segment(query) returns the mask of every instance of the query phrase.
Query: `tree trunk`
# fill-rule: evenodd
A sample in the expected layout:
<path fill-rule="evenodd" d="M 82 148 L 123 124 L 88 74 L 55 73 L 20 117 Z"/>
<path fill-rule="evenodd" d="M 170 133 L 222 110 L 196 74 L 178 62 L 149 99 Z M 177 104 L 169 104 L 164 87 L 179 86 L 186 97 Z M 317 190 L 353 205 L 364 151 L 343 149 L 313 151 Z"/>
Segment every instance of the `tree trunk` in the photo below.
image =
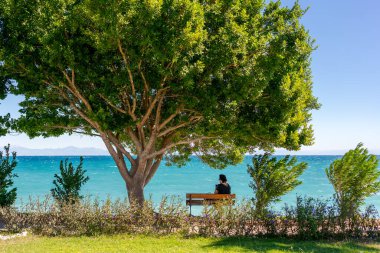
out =
<path fill-rule="evenodd" d="M 129 200 L 131 204 L 136 204 L 140 206 L 142 206 L 144 203 L 145 198 L 144 197 L 144 185 L 138 181 L 137 181 L 134 180 L 130 182 L 126 184 L 128 195 Z"/>
<path fill-rule="evenodd" d="M 162 154 L 158 155 L 155 159 L 143 159 L 139 157 L 135 159 L 129 170 L 126 165 L 123 154 L 114 152 L 110 145 L 108 145 L 111 154 L 115 162 L 122 177 L 125 182 L 128 195 L 129 202 L 132 204 L 136 204 L 142 206 L 145 200 L 144 195 L 144 188 L 150 181 L 156 172 L 161 162 L 163 156 Z"/>

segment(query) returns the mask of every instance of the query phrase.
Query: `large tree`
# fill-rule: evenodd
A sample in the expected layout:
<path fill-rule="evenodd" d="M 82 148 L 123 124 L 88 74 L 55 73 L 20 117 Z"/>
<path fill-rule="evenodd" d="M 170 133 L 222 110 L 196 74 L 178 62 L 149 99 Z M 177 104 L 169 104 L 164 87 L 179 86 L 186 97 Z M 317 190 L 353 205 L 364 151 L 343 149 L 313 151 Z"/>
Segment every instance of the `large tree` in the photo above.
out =
<path fill-rule="evenodd" d="M 10 81 L 7 76 L 3 76 L 0 74 L 0 100 L 4 100 L 9 92 L 9 88 L 12 86 Z M 8 113 L 5 115 L 0 115 L 0 136 L 6 135 L 7 134 L 10 127 L 11 120 L 10 118 L 10 114 Z M 3 64 L 3 63 L 0 59 L 0 72 L 1 74 L 1 68 Z M 1 102 L 0 105 L 0 106 L 4 106 Z M 1 28 L 1 20 L 0 22 L 0 30 Z M 1 49 L 0 51 L 1 53 Z"/>
<path fill-rule="evenodd" d="M 164 157 L 168 162 L 183 165 L 193 153 L 213 167 L 222 167 L 240 162 L 245 153 L 259 148 L 268 150 L 277 147 L 299 149 L 301 145 L 311 145 L 314 134 L 310 125 L 311 111 L 319 106 L 312 94 L 310 63 L 313 42 L 300 20 L 304 12 L 297 3 L 291 8 L 281 6 L 279 2 L 266 4 L 264 0 L 90 0 L 30 0 L 26 1 L 2 0 L 0 4 L 0 58 L 3 62 L 0 77 L 16 82 L 13 93 L 25 95 L 25 99 L 21 103 L 21 115 L 15 126 L 16 130 L 25 132 L 31 137 L 42 136 L 46 137 L 75 133 L 97 136 L 101 138 L 114 160 L 127 187 L 129 198 L 144 201 L 143 190 L 156 172 Z"/>

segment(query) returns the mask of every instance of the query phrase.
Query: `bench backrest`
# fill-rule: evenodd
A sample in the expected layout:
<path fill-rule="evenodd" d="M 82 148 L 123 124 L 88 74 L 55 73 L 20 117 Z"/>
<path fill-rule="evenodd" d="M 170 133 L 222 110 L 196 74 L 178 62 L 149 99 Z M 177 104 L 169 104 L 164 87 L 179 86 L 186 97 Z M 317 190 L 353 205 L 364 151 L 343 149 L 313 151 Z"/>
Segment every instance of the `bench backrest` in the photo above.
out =
<path fill-rule="evenodd" d="M 191 205 L 189 206 L 196 205 L 203 205 L 207 204 L 210 205 L 214 204 L 223 200 L 229 200 L 229 199 L 233 200 L 237 197 L 236 196 L 235 194 L 215 194 L 197 193 L 190 193 L 186 194 L 186 205 Z"/>
<path fill-rule="evenodd" d="M 221 194 L 203 193 L 187 193 L 186 195 L 186 199 L 194 199 L 209 200 L 213 199 L 216 200 L 231 199 L 235 199 L 236 197 L 236 195 L 234 194 Z"/>

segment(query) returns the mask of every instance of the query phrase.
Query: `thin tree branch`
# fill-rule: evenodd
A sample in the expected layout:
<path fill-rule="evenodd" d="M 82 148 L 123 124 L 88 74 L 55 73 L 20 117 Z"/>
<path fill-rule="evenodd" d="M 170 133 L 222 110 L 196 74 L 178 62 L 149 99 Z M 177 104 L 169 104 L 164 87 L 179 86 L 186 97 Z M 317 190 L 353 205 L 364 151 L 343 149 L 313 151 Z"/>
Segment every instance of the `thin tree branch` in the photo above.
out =
<path fill-rule="evenodd" d="M 112 132 L 108 131 L 107 130 L 107 135 L 114 146 L 116 146 L 119 151 L 124 155 L 125 155 L 130 162 L 133 167 L 136 163 L 135 159 L 133 159 L 132 155 L 121 145 L 120 141 Z"/>
<path fill-rule="evenodd" d="M 127 133 L 130 137 L 134 144 L 135 144 L 136 148 L 138 154 L 137 155 L 141 154 L 142 150 L 142 146 L 139 140 L 135 134 L 132 130 L 131 128 L 127 128 L 126 131 Z"/>
<path fill-rule="evenodd" d="M 180 128 L 187 126 L 196 122 L 202 119 L 204 117 L 200 116 L 194 116 L 193 118 L 192 116 L 188 122 L 184 122 L 175 126 L 168 128 L 162 132 L 158 134 L 158 137 L 164 136 Z"/>
<path fill-rule="evenodd" d="M 158 169 L 163 157 L 162 153 L 161 155 L 157 156 L 154 163 L 153 164 L 150 168 L 150 169 L 147 174 L 146 176 L 145 174 L 145 179 L 144 186 L 146 186 L 150 181 Z"/>
<path fill-rule="evenodd" d="M 160 124 L 159 129 L 160 130 L 164 127 L 179 114 L 182 111 L 179 109 L 177 109 L 175 113 L 172 114 Z"/>
<path fill-rule="evenodd" d="M 121 95 L 121 99 L 127 106 L 128 110 L 128 114 L 130 115 L 133 120 L 133 121 L 137 121 L 137 117 L 136 116 L 131 110 L 131 106 L 129 100 L 129 94 L 124 92 L 124 93 L 119 94 Z"/>
<path fill-rule="evenodd" d="M 71 72 L 72 72 L 72 76 L 70 80 L 70 78 L 64 69 L 63 71 L 62 69 L 62 73 L 63 73 L 65 77 L 72 89 L 71 90 L 71 91 L 78 99 L 84 103 L 88 111 L 92 111 L 91 105 L 90 104 L 83 96 L 80 92 L 75 84 L 75 79 L 74 81 L 75 76 L 74 69 L 72 69 Z"/>
<path fill-rule="evenodd" d="M 81 117 L 86 121 L 95 129 L 100 133 L 101 132 L 100 128 L 101 129 L 97 122 L 96 122 L 92 120 L 83 112 L 77 107 L 71 99 L 67 96 L 63 90 L 56 86 L 52 86 L 57 89 L 58 89 L 62 97 L 68 102 L 69 102 L 71 108 Z"/>
<path fill-rule="evenodd" d="M 135 86 L 132 73 L 129 67 L 129 64 L 128 59 L 124 51 L 123 50 L 120 39 L 118 39 L 118 47 L 119 51 L 122 56 L 124 62 L 127 69 L 128 74 L 130 83 L 131 85 L 133 99 L 132 103 L 132 108 L 131 112 L 133 115 L 136 109 L 136 102 L 137 98 L 136 93 Z"/>
<path fill-rule="evenodd" d="M 199 138 L 188 140 L 179 141 L 175 143 L 170 144 L 164 147 L 159 150 L 148 155 L 147 158 L 152 158 L 161 154 L 163 154 L 168 150 L 176 146 L 185 144 L 189 144 L 197 142 L 208 139 L 216 139 L 216 137 L 199 137 Z"/>
<path fill-rule="evenodd" d="M 75 131 L 71 131 L 74 133 L 86 135 L 90 136 L 101 137 L 101 135 L 99 134 L 92 133 L 88 133 L 83 131 L 79 131 L 73 130 Z"/>
<path fill-rule="evenodd" d="M 148 172 L 146 171 L 149 171 L 153 163 L 153 159 L 154 160 L 152 157 L 151 159 L 147 159 L 147 160 L 143 173 L 145 178 L 146 173 Z"/>
<path fill-rule="evenodd" d="M 167 75 L 169 74 L 165 75 L 163 79 L 162 79 L 160 83 L 160 87 L 164 87 L 165 83 L 167 80 L 169 75 Z M 173 66 L 174 62 L 172 61 L 166 66 L 166 70 L 167 68 L 168 70 Z"/>
<path fill-rule="evenodd" d="M 151 179 L 157 170 L 159 166 L 164 154 L 157 155 L 159 156 L 154 157 L 155 161 L 154 164 L 149 167 L 146 167 L 144 172 L 145 184 L 146 185 Z M 162 146 L 166 146 L 170 143 L 172 136 L 173 135 L 169 135 L 165 137 L 162 142 Z M 147 158 L 152 161 L 153 161 L 153 158 Z"/>
<path fill-rule="evenodd" d="M 99 93 L 98 95 L 109 105 L 117 111 L 124 114 L 128 114 L 126 113 L 128 112 L 120 108 L 115 105 L 110 101 L 102 94 Z"/>
<path fill-rule="evenodd" d="M 144 155 L 146 155 L 151 151 L 154 144 L 156 140 L 158 131 L 158 127 L 160 123 L 161 113 L 162 106 L 163 102 L 164 96 L 161 96 L 159 99 L 158 104 L 156 110 L 156 114 L 153 128 L 152 129 L 151 134 L 149 138 L 149 140 L 144 151 Z"/>
<path fill-rule="evenodd" d="M 56 125 L 52 126 L 46 126 L 46 128 L 55 129 L 62 129 L 70 131 L 74 133 L 76 133 L 91 136 L 95 136 L 100 137 L 100 135 L 95 133 L 88 132 L 83 130 L 84 131 L 79 131 L 81 128 L 81 126 L 70 127 L 68 126 L 61 126 Z"/>
<path fill-rule="evenodd" d="M 160 89 L 157 93 L 155 97 L 149 107 L 147 111 L 143 117 L 140 123 L 139 122 L 139 127 L 143 126 L 149 118 L 154 108 L 154 107 L 159 100 L 162 99 L 168 89 L 168 87 L 166 88 Z"/>
<path fill-rule="evenodd" d="M 149 104 L 150 104 L 149 87 L 148 83 L 143 72 L 141 68 L 142 61 L 141 59 L 138 65 L 138 68 L 144 84 L 144 94 L 147 99 Z"/>

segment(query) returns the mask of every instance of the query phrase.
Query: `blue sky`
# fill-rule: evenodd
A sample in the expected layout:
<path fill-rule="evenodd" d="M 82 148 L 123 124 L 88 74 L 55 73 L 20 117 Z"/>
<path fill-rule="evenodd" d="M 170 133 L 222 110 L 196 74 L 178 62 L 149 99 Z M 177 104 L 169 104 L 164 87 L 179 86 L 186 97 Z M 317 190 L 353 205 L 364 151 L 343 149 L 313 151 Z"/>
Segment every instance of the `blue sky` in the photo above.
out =
<path fill-rule="evenodd" d="M 300 4 L 304 7 L 310 7 L 302 21 L 315 39 L 318 46 L 312 57 L 312 68 L 314 84 L 314 92 L 322 106 L 320 110 L 314 111 L 312 123 L 315 131 L 315 145 L 308 147 L 303 147 L 301 151 L 314 153 L 327 152 L 341 152 L 355 147 L 358 142 L 362 142 L 373 152 L 380 153 L 380 0 L 360 0 L 331 1 L 325 0 L 300 0 Z M 96 147 L 105 149 L 100 139 L 80 136 L 64 136 L 57 138 L 36 138 L 32 140 L 22 134 L 4 136 L 0 138 L 0 146 L 10 142 L 11 145 L 32 148 L 56 148 L 69 146 L 86 147 Z M 9 112 L 16 114 L 18 98 L 11 96 L 0 104 L 0 115 Z M 288 0 L 281 3 L 291 5 L 295 1 Z"/>

